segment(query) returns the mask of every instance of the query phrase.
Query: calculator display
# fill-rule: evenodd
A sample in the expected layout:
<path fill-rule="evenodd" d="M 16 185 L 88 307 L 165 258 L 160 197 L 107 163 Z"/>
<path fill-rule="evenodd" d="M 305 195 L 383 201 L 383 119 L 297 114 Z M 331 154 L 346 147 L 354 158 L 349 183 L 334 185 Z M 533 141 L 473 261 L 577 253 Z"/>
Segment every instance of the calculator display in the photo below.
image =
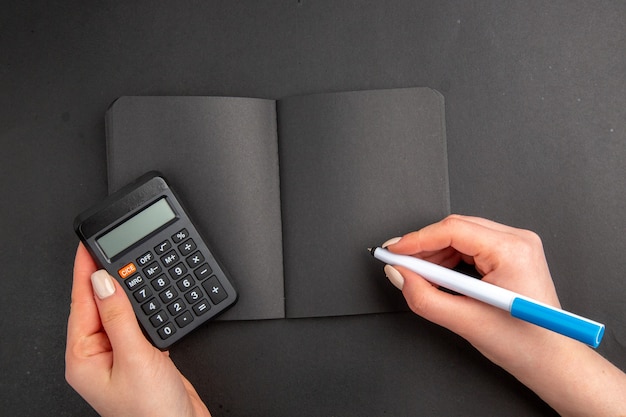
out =
<path fill-rule="evenodd" d="M 96 240 L 96 241 L 106 256 L 110 259 L 169 222 L 174 219 L 176 215 L 164 197 L 155 203 L 111 230 Z"/>

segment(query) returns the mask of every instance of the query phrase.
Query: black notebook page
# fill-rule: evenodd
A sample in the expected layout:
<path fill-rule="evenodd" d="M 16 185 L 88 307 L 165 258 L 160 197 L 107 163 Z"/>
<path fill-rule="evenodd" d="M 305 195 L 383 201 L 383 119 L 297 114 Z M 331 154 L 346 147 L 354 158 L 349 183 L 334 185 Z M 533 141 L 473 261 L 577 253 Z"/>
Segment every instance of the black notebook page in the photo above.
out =
<path fill-rule="evenodd" d="M 385 279 L 381 265 L 365 250 L 369 246 L 380 244 L 386 239 L 415 230 L 448 214 L 449 202 L 443 97 L 432 89 L 414 88 L 312 95 L 288 98 L 278 102 L 280 170 L 286 305 L 287 317 L 326 316 L 396 311 L 407 307 L 400 293 Z"/>
<path fill-rule="evenodd" d="M 214 253 L 228 272 L 239 294 L 238 303 L 219 318 L 228 319 L 259 319 L 284 317 L 283 273 L 276 120 L 276 104 L 272 100 L 212 97 L 122 97 L 115 102 L 107 113 L 107 133 L 109 192 L 112 192 L 146 172 L 152 170 L 160 170 L 170 182 Z"/>

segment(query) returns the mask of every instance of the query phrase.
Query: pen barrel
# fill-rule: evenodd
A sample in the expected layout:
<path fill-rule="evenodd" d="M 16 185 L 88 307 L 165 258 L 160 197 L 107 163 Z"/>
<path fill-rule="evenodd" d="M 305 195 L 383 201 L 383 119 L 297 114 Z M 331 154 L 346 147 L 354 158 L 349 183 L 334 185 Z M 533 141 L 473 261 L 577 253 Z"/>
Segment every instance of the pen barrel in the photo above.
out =
<path fill-rule="evenodd" d="M 373 252 L 374 257 L 388 264 L 407 268 L 419 274 L 432 283 L 456 292 L 476 299 L 507 311 L 514 317 L 548 329 L 582 342 L 594 348 L 598 346 L 604 334 L 605 325 L 542 303 L 511 291 L 415 257 L 395 254 L 385 249 L 377 248 Z"/>
<path fill-rule="evenodd" d="M 521 297 L 517 297 L 512 302 L 510 312 L 512 316 L 545 328 L 556 332 L 582 342 L 594 348 L 598 347 L 604 334 L 605 326 L 602 324 L 568 312 Z"/>
<path fill-rule="evenodd" d="M 396 266 L 403 266 L 419 274 L 424 278 L 434 284 L 481 301 L 509 312 L 512 301 L 519 295 L 511 291 L 480 280 L 427 261 L 409 256 L 395 254 L 383 249 L 377 248 L 374 252 L 374 257 L 388 264 Z"/>

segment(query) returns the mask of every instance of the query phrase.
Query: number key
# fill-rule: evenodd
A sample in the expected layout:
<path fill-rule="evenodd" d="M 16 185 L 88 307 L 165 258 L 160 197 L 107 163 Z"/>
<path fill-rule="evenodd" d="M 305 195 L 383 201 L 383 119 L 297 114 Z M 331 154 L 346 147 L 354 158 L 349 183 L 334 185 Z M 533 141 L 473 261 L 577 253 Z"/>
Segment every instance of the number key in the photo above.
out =
<path fill-rule="evenodd" d="M 166 303 L 172 300 L 178 295 L 176 291 L 172 288 L 171 287 L 159 294 L 161 299 L 164 303 Z"/>
<path fill-rule="evenodd" d="M 184 278 L 177 283 L 178 286 L 181 291 L 186 291 L 194 285 L 194 282 L 192 278 L 188 275 L 188 276 Z"/>
<path fill-rule="evenodd" d="M 192 304 L 199 300 L 202 296 L 203 295 L 201 291 L 198 287 L 196 287 L 184 295 L 187 301 L 191 304 Z"/>
<path fill-rule="evenodd" d="M 136 300 L 141 303 L 142 302 L 148 299 L 152 294 L 151 290 L 146 286 L 144 286 L 138 290 L 133 293 Z"/>
<path fill-rule="evenodd" d="M 167 319 L 167 317 L 166 313 L 162 310 L 161 309 L 158 313 L 151 317 L 150 316 L 150 321 L 154 327 L 157 327 L 163 324 L 164 324 Z"/>
<path fill-rule="evenodd" d="M 185 305 L 183 301 L 179 299 L 174 302 L 168 306 L 168 310 L 173 316 L 177 315 L 183 311 L 185 307 Z"/>
<path fill-rule="evenodd" d="M 153 299 L 149 301 L 142 305 L 142 308 L 145 313 L 149 315 L 156 311 L 160 306 L 158 302 L 153 297 Z"/>
<path fill-rule="evenodd" d="M 164 288 L 169 284 L 169 279 L 165 276 L 167 275 L 163 274 L 159 276 L 159 277 L 152 281 L 152 286 L 153 286 L 155 290 L 159 291 Z"/>
<path fill-rule="evenodd" d="M 181 277 L 186 274 L 187 270 L 186 266 L 181 262 L 174 267 L 168 270 L 171 277 L 175 279 L 177 279 Z"/>
<path fill-rule="evenodd" d="M 175 333 L 176 331 L 175 327 L 170 323 L 169 323 L 165 325 L 165 326 L 158 330 L 158 333 L 162 339 L 166 339 Z"/>

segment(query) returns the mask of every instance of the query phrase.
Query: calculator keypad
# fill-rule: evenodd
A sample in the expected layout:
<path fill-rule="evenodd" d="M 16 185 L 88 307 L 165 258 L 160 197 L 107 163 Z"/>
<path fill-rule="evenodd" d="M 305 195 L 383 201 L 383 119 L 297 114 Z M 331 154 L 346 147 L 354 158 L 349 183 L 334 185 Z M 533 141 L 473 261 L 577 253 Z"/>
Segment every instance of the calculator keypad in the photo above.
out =
<path fill-rule="evenodd" d="M 141 307 L 149 322 L 156 330 L 161 339 L 166 340 L 176 333 L 177 329 L 182 329 L 210 310 L 212 305 L 217 305 L 229 296 L 228 295 L 206 261 L 206 256 L 202 250 L 198 250 L 197 244 L 186 229 L 182 229 L 157 245 L 153 249 L 139 256 L 136 260 L 139 272 L 124 281 Z"/>

